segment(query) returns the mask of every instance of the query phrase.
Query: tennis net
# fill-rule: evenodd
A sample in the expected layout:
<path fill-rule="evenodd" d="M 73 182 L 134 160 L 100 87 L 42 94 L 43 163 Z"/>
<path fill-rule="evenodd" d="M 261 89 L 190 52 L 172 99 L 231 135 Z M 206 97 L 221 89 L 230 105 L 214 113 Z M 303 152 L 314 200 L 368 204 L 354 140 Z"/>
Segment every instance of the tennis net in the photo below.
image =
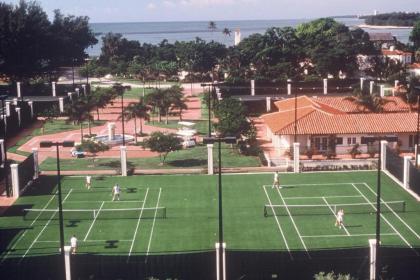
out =
<path fill-rule="evenodd" d="M 100 220 L 115 219 L 155 219 L 153 218 L 162 219 L 166 219 L 166 207 L 153 207 L 149 208 L 132 208 L 110 209 L 63 209 L 63 220 L 89 220 L 96 219 Z M 58 209 L 24 209 L 23 216 L 25 220 L 59 220 Z"/>
<path fill-rule="evenodd" d="M 341 204 L 326 204 L 304 205 L 264 205 L 264 217 L 273 216 L 285 216 L 289 215 L 288 211 L 292 215 L 331 215 L 333 211 L 335 214 L 339 209 L 343 209 L 344 213 L 353 214 L 367 214 L 376 212 L 376 203 L 345 203 Z M 387 202 L 381 202 L 381 212 L 405 212 L 406 205 L 405 201 L 391 201 Z"/>

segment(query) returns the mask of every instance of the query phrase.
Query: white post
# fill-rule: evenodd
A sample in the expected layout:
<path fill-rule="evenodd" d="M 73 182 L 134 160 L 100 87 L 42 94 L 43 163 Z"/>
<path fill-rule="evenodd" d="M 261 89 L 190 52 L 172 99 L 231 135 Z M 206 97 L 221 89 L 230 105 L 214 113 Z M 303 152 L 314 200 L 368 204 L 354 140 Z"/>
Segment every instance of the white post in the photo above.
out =
<path fill-rule="evenodd" d="M 39 166 L 38 153 L 38 149 L 36 148 L 32 148 L 32 152 L 34 161 L 34 174 L 33 179 L 37 179 L 39 176 Z"/>
<path fill-rule="evenodd" d="M 411 156 L 404 156 L 404 167 L 403 180 L 403 184 L 405 189 L 409 189 L 409 167 L 411 159 Z"/>
<path fill-rule="evenodd" d="M 18 98 L 13 98 L 13 103 L 16 107 L 18 104 Z"/>
<path fill-rule="evenodd" d="M 360 89 L 363 90 L 363 86 L 364 84 L 365 78 L 361 77 L 360 80 Z"/>
<path fill-rule="evenodd" d="M 126 146 L 120 146 L 121 156 L 121 176 L 127 176 L 127 153 Z"/>
<path fill-rule="evenodd" d="M 291 81 L 289 78 L 287 81 L 287 95 L 291 95 L 292 91 L 291 86 Z"/>
<path fill-rule="evenodd" d="M 6 115 L 9 116 L 10 116 L 10 101 L 6 101 L 5 105 L 6 103 Z"/>
<path fill-rule="evenodd" d="M 376 239 L 369 239 L 370 253 L 370 275 L 369 279 L 372 280 L 376 280 Z"/>
<path fill-rule="evenodd" d="M 31 118 L 34 118 L 34 114 L 33 101 L 28 101 L 28 105 L 30 106 L 31 116 Z"/>
<path fill-rule="evenodd" d="M 222 94 L 219 88 L 216 88 L 216 95 L 219 101 L 222 100 Z"/>
<path fill-rule="evenodd" d="M 21 126 L 21 108 L 17 107 L 18 108 L 15 108 L 16 113 L 17 111 L 18 119 L 18 124 L 20 128 Z"/>
<path fill-rule="evenodd" d="M 239 44 L 241 41 L 241 34 L 240 29 L 236 29 L 234 33 L 234 44 L 235 46 Z"/>
<path fill-rule="evenodd" d="M 70 260 L 71 246 L 64 246 L 65 262 L 65 268 L 66 280 L 71 280 L 71 264 Z"/>
<path fill-rule="evenodd" d="M 86 90 L 86 86 L 84 83 L 82 86 L 83 90 L 83 93 L 86 97 L 87 93 Z"/>
<path fill-rule="evenodd" d="M 381 148 L 381 170 L 386 170 L 386 149 L 388 142 L 384 140 L 381 140 L 381 144 L 380 142 Z"/>
<path fill-rule="evenodd" d="M 226 248 L 226 244 L 225 241 L 222 245 L 222 254 L 223 270 L 223 279 L 225 280 L 226 278 L 226 253 L 225 255 Z"/>
<path fill-rule="evenodd" d="M 0 139 L 0 148 L 1 160 L 0 165 L 3 164 L 5 156 L 4 140 L 2 139 Z"/>
<path fill-rule="evenodd" d="M 115 123 L 108 123 L 108 140 L 111 141 L 115 138 Z"/>
<path fill-rule="evenodd" d="M 11 175 L 13 198 L 18 198 L 20 194 L 19 191 L 19 179 L 18 168 L 18 164 L 12 164 L 10 165 Z"/>
<path fill-rule="evenodd" d="M 20 98 L 21 98 L 21 82 L 17 82 L 16 86 L 17 84 L 17 97 Z"/>
<path fill-rule="evenodd" d="M 52 96 L 55 97 L 56 95 L 56 82 L 52 82 Z"/>
<path fill-rule="evenodd" d="M 60 113 L 64 113 L 64 99 L 63 97 L 59 97 L 59 107 Z"/>
<path fill-rule="evenodd" d="M 414 148 L 414 153 L 415 151 L 414 155 L 418 155 L 418 149 L 420 146 L 420 145 L 415 145 Z M 417 156 L 417 163 L 414 164 L 419 164 L 420 162 L 420 156 Z"/>
<path fill-rule="evenodd" d="M 380 96 L 383 97 L 385 96 L 385 85 L 380 85 Z"/>
<path fill-rule="evenodd" d="M 208 175 L 212 175 L 214 174 L 213 157 L 213 144 L 207 144 L 208 158 Z"/>
<path fill-rule="evenodd" d="M 252 80 L 250 81 L 251 85 L 251 96 L 255 96 L 255 80 Z"/>
<path fill-rule="evenodd" d="M 215 243 L 216 253 L 216 266 L 217 280 L 225 280 L 226 278 L 226 257 L 225 255 L 226 243 L 223 243 L 222 246 L 222 253 L 223 271 L 223 279 L 220 279 L 220 257 L 219 249 L 220 251 L 220 243 L 218 242 Z"/>
<path fill-rule="evenodd" d="M 370 81 L 370 93 L 372 96 L 373 93 L 374 81 Z"/>
<path fill-rule="evenodd" d="M 328 93 L 328 79 L 323 79 L 323 91 L 324 95 L 327 95 Z"/>
<path fill-rule="evenodd" d="M 78 88 L 75 89 L 77 96 L 80 96 L 80 89 Z"/>
<path fill-rule="evenodd" d="M 395 90 L 397 88 L 399 84 L 399 80 L 395 80 L 394 83 Z"/>
<path fill-rule="evenodd" d="M 270 112 L 271 110 L 271 97 L 266 97 L 266 112 Z"/>
<path fill-rule="evenodd" d="M 299 169 L 300 151 L 300 143 L 293 143 L 293 154 L 294 160 L 293 158 L 294 173 L 299 173 Z"/>

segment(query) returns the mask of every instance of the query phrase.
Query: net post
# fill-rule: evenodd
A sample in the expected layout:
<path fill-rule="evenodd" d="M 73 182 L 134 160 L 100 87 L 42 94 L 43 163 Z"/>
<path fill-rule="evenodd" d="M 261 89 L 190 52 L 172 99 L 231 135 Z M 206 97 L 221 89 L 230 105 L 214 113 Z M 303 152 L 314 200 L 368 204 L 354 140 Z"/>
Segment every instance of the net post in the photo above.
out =
<path fill-rule="evenodd" d="M 404 200 L 403 202 L 402 206 L 403 204 L 402 212 L 406 212 L 406 203 Z"/>
<path fill-rule="evenodd" d="M 167 218 L 166 207 L 163 208 L 164 214 L 164 219 L 166 219 Z"/>
<path fill-rule="evenodd" d="M 71 265 L 70 260 L 71 246 L 64 246 L 65 260 L 65 270 L 66 280 L 71 280 Z"/>
<path fill-rule="evenodd" d="M 268 215 L 267 211 L 267 207 L 268 206 L 264 205 L 264 217 L 267 217 Z"/>

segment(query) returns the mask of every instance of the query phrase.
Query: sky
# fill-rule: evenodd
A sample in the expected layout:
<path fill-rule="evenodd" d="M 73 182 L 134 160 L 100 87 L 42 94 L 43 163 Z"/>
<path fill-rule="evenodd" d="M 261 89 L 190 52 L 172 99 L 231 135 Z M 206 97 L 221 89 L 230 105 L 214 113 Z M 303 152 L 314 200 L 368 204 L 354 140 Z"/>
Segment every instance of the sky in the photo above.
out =
<path fill-rule="evenodd" d="M 51 18 L 55 9 L 60 9 L 62 13 L 80 16 L 89 16 L 91 22 L 139 22 L 162 21 L 205 21 L 267 19 L 289 19 L 316 18 L 329 16 L 346 15 L 372 14 L 375 9 L 379 13 L 396 11 L 415 12 L 420 12 L 420 0 L 301 0 L 37 0 Z M 2 0 L 8 3 L 17 4 L 20 0 Z"/>

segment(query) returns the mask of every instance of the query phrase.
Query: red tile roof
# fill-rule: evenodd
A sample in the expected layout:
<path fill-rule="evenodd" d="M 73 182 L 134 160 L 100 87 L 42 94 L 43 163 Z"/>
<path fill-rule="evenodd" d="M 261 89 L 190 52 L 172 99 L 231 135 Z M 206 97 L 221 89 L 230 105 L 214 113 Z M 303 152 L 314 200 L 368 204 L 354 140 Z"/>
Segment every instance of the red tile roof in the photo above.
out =
<path fill-rule="evenodd" d="M 399 50 L 390 50 L 382 49 L 382 54 L 385 55 L 412 55 L 412 53 L 410 52 L 406 52 Z"/>
<path fill-rule="evenodd" d="M 315 135 L 338 134 L 375 134 L 398 133 L 412 133 L 416 132 L 417 126 L 417 113 L 411 113 L 375 114 L 349 114 L 331 115 L 321 111 L 313 110 L 297 120 L 297 133 L 300 135 Z M 289 120 L 294 118 L 293 111 L 289 111 L 289 116 L 283 116 L 287 112 L 271 114 L 279 114 L 275 117 L 273 116 L 267 119 L 266 115 L 261 117 L 273 133 L 277 134 L 288 135 L 294 134 L 294 122 Z"/>
<path fill-rule="evenodd" d="M 409 64 L 409 68 L 414 69 L 419 69 L 420 67 L 420 63 L 414 63 L 410 65 Z"/>

